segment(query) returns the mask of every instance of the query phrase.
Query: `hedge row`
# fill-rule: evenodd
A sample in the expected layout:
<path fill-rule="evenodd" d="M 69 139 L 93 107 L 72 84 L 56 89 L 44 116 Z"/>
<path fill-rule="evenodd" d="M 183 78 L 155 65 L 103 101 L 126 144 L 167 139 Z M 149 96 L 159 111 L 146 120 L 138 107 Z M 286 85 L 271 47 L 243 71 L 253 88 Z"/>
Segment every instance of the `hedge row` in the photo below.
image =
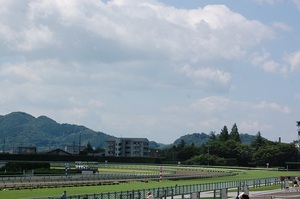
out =
<path fill-rule="evenodd" d="M 52 161 L 63 162 L 88 161 L 105 162 L 107 161 L 109 162 L 120 163 L 145 163 L 154 164 L 161 163 L 162 160 L 158 158 L 148 157 L 116 157 L 94 156 L 72 155 L 64 155 L 42 154 L 27 154 L 29 155 L 21 154 L 0 154 L 0 159 L 3 161 L 35 161 L 37 160 L 41 162 L 45 161 L 54 162 Z"/>
<path fill-rule="evenodd" d="M 9 172 L 12 171 L 14 172 L 19 171 L 27 170 L 42 169 L 40 168 L 49 170 L 50 168 L 50 163 L 48 162 L 7 162 L 3 168 L 1 169 L 4 169 Z"/>

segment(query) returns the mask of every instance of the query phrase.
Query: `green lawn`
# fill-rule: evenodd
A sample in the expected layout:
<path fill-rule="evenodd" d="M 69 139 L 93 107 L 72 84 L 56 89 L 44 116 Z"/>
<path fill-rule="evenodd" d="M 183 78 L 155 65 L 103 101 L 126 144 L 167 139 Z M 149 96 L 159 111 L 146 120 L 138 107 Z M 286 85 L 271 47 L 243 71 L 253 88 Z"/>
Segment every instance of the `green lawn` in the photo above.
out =
<path fill-rule="evenodd" d="M 168 187 L 178 185 L 186 185 L 208 183 L 215 182 L 219 182 L 250 179 L 266 178 L 270 177 L 289 176 L 299 176 L 299 172 L 274 171 L 258 170 L 244 170 L 240 169 L 238 170 L 225 170 L 228 172 L 234 172 L 239 174 L 232 176 L 221 177 L 215 178 L 197 179 L 189 180 L 179 180 L 175 181 L 167 180 L 163 180 L 162 182 L 150 181 L 148 183 L 144 182 L 136 182 L 122 183 L 114 185 L 91 186 L 77 187 L 53 188 L 28 189 L 22 190 L 4 190 L 0 191 L 0 198 L 10 199 L 25 198 L 29 198 L 51 196 L 59 196 L 65 189 L 68 195 L 81 194 L 89 194 L 105 192 L 114 192 L 131 190 L 146 189 L 162 187 Z M 129 169 L 115 168 L 99 169 L 103 172 L 140 172 L 151 172 L 147 169 L 142 171 L 140 165 L 139 169 L 134 170 L 133 168 Z M 168 168 L 166 167 L 163 169 L 175 169 L 172 167 Z M 267 187 L 271 189 L 278 187 Z"/>

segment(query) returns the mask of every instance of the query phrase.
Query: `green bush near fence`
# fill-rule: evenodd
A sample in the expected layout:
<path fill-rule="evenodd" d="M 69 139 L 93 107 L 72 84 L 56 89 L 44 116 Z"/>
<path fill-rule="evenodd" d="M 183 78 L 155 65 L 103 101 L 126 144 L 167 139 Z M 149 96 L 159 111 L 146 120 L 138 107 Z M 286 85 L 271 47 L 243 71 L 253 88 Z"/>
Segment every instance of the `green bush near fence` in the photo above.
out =
<path fill-rule="evenodd" d="M 65 168 L 59 167 L 61 168 L 53 168 L 49 167 L 51 166 L 49 162 L 33 162 L 23 161 L 21 162 L 7 162 L 4 166 L 0 168 L 0 175 L 22 175 L 24 171 L 25 172 L 31 172 L 35 174 L 55 174 L 64 175 L 65 173 Z M 80 173 L 80 171 L 78 170 L 73 169 L 69 169 L 68 172 L 70 174 Z"/>
<path fill-rule="evenodd" d="M 23 172 L 23 170 L 27 170 L 42 169 L 46 169 L 50 170 L 50 163 L 48 162 L 25 162 L 21 161 L 23 162 L 8 162 L 0 169 L 3 171 L 5 170 L 9 172 L 11 171 L 14 172 Z"/>

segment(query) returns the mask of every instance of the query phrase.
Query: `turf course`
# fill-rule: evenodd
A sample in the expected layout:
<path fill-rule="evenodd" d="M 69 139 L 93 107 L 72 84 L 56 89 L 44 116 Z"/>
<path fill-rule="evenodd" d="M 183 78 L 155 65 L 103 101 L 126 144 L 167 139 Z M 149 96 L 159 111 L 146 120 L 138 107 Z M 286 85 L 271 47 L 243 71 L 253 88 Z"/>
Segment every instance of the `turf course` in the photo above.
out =
<path fill-rule="evenodd" d="M 242 169 L 222 169 L 222 171 L 237 173 L 237 175 L 223 177 L 202 179 L 182 180 L 170 181 L 172 180 L 163 180 L 160 182 L 155 181 L 143 182 L 134 182 L 122 183 L 114 185 L 90 186 L 67 187 L 51 188 L 30 189 L 16 190 L 0 190 L 0 198 L 10 199 L 25 198 L 43 197 L 50 196 L 59 196 L 65 189 L 68 195 L 81 194 L 89 194 L 105 192 L 114 192 L 132 190 L 145 189 L 163 187 L 169 187 L 177 185 L 186 185 L 207 183 L 220 182 L 249 179 L 253 179 L 273 177 L 286 176 L 299 176 L 299 172 L 293 172 L 269 170 L 249 170 L 240 168 Z M 124 167 L 121 166 L 112 168 L 101 168 L 99 172 L 118 173 L 140 173 L 159 172 L 158 167 L 154 167 L 144 166 L 138 165 L 140 166 Z M 163 166 L 164 170 L 168 170 L 172 171 L 179 167 L 167 167 Z M 199 169 L 204 170 L 209 168 L 193 168 L 192 169 Z M 277 186 L 275 187 L 268 187 L 268 189 L 280 188 Z M 179 169 L 191 169 L 187 167 L 182 167 Z M 259 189 L 266 189 L 264 186 Z M 216 170 L 214 169 L 208 169 L 211 170 Z"/>

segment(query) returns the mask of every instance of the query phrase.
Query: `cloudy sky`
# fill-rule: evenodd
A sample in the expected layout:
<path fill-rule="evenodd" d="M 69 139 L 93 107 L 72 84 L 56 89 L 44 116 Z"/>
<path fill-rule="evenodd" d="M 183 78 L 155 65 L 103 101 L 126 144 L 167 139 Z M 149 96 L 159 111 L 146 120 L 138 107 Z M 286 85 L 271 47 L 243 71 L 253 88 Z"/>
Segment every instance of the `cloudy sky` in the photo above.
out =
<path fill-rule="evenodd" d="M 168 144 L 183 135 L 203 132 L 208 134 L 214 130 L 218 135 L 225 124 L 230 129 L 235 122 L 240 132 L 255 135 L 260 131 L 262 136 L 276 142 L 280 136 L 283 142 L 290 142 L 298 139 L 296 121 L 300 119 L 300 0 L 245 0 L 241 1 L 185 0 L 53 0 L 26 0 L 22 1 L 0 0 L 0 115 L 5 115 L 15 111 L 22 111 L 37 117 L 44 114 L 60 123 L 77 124 L 118 137 L 144 137 L 157 142 Z"/>

